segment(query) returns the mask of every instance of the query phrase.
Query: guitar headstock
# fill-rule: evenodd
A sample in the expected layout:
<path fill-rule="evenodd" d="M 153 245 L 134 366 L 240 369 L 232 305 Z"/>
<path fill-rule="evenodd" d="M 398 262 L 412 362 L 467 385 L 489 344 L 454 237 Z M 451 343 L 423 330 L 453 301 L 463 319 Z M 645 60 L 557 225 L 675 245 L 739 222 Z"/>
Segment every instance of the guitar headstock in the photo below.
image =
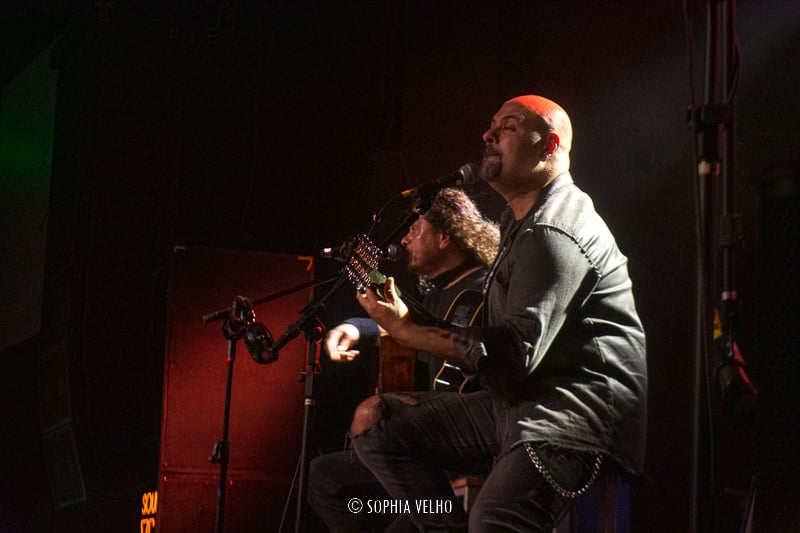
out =
<path fill-rule="evenodd" d="M 377 291 L 382 299 L 384 296 L 381 289 L 386 281 L 386 276 L 381 273 L 378 269 L 380 260 L 383 256 L 381 249 L 370 240 L 368 236 L 364 235 L 359 235 L 356 239 L 352 247 L 350 255 L 345 264 L 344 270 L 349 280 L 356 288 L 359 292 L 364 292 L 367 287 L 372 288 Z M 400 295 L 398 287 L 395 292 Z"/>
<path fill-rule="evenodd" d="M 371 275 L 372 272 L 377 270 L 382 253 L 379 247 L 373 243 L 367 235 L 359 235 L 352 247 L 351 252 L 345 264 L 344 270 L 351 283 L 362 293 L 366 288 L 374 285 Z"/>

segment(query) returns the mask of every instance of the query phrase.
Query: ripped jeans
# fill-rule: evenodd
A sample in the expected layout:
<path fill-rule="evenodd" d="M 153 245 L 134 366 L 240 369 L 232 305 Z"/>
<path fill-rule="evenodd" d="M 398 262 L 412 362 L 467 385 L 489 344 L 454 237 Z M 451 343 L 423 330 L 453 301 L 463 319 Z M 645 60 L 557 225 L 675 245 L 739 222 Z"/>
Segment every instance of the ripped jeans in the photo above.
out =
<path fill-rule="evenodd" d="M 497 532 L 501 531 L 550 532 L 571 501 L 559 495 L 535 468 L 525 448 L 510 441 L 508 413 L 505 403 L 487 390 L 464 394 L 437 392 L 397 393 L 384 394 L 371 406 L 377 409 L 368 424 L 352 428 L 352 445 L 360 459 L 380 482 L 393 500 L 409 503 L 407 516 L 417 529 L 424 532 L 443 531 Z M 573 490 L 583 485 L 590 478 L 595 459 L 593 455 L 535 443 L 536 452 L 552 477 L 562 486 Z M 490 467 L 491 471 L 467 516 L 452 491 L 446 472 L 468 472 Z M 428 512 L 444 508 L 448 512 Z"/>

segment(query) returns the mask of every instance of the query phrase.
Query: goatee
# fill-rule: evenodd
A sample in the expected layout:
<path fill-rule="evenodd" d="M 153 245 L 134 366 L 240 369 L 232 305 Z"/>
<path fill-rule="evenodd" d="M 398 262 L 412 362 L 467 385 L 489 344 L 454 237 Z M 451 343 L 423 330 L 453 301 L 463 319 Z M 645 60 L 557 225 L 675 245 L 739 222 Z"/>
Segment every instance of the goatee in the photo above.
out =
<path fill-rule="evenodd" d="M 479 175 L 481 180 L 486 181 L 493 181 L 499 176 L 501 172 L 502 166 L 500 162 L 490 161 L 484 161 L 481 166 Z"/>

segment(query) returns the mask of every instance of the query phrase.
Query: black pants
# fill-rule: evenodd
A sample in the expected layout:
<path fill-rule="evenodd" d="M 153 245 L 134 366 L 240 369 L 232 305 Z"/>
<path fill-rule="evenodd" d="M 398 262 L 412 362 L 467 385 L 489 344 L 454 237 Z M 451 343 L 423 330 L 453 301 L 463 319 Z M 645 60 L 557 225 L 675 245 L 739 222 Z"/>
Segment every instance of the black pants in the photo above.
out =
<path fill-rule="evenodd" d="M 309 501 L 316 512 L 333 531 L 446 531 L 495 532 L 502 531 L 549 532 L 571 501 L 559 495 L 533 465 L 523 445 L 507 449 L 505 418 L 502 407 L 487 393 L 483 391 L 461 395 L 454 393 L 414 393 L 417 402 L 402 401 L 392 394 L 382 395 L 386 410 L 376 425 L 351 439 L 359 460 L 345 452 L 312 460 L 309 480 Z M 562 487 L 574 490 L 590 478 L 594 456 L 536 444 L 536 450 L 549 472 Z M 492 469 L 467 517 L 450 487 L 447 471 L 466 471 L 492 463 Z M 394 519 L 390 526 L 384 523 Z"/>

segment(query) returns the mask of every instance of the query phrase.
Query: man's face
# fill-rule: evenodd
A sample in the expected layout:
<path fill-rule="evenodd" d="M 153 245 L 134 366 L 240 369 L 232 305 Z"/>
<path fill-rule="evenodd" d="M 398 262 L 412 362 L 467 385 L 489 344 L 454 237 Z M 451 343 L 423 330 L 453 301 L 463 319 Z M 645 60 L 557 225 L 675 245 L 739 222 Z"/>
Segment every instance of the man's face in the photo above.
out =
<path fill-rule="evenodd" d="M 408 269 L 420 275 L 432 275 L 438 265 L 443 237 L 422 215 L 411 225 L 408 232 L 401 240 L 401 244 L 406 251 Z"/>
<path fill-rule="evenodd" d="M 489 128 L 483 135 L 485 147 L 481 168 L 481 178 L 502 188 L 506 188 L 531 179 L 540 164 L 545 141 L 541 133 L 537 130 L 538 118 L 520 103 L 511 101 L 505 103 L 493 117 Z"/>

